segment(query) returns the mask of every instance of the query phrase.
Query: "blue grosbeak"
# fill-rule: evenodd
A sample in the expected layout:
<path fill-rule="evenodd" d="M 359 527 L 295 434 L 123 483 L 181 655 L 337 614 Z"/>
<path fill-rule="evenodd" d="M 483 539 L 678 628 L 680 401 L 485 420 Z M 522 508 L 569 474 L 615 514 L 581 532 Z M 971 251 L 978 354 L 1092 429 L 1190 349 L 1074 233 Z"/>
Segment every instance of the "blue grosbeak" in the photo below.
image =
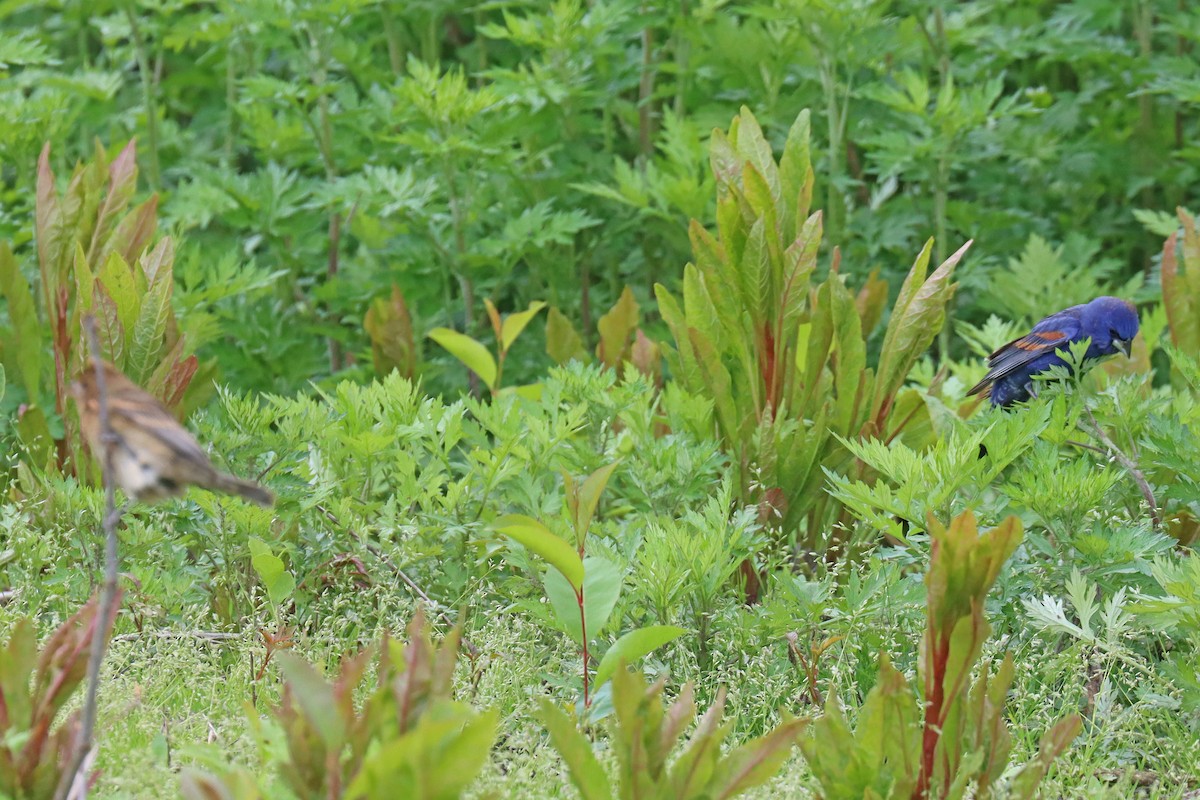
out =
<path fill-rule="evenodd" d="M 1033 376 L 1057 365 L 1068 366 L 1060 354 L 1071 344 L 1090 338 L 1085 358 L 1091 360 L 1121 352 L 1128 356 L 1131 342 L 1139 330 L 1139 319 L 1132 303 L 1114 297 L 1102 296 L 1088 303 L 1074 306 L 1050 315 L 1036 324 L 1030 333 L 999 348 L 988 357 L 989 369 L 983 380 L 969 390 L 967 394 L 977 394 L 989 389 L 991 403 L 995 406 L 1007 407 L 1015 403 L 1025 401 L 1034 395 Z"/>

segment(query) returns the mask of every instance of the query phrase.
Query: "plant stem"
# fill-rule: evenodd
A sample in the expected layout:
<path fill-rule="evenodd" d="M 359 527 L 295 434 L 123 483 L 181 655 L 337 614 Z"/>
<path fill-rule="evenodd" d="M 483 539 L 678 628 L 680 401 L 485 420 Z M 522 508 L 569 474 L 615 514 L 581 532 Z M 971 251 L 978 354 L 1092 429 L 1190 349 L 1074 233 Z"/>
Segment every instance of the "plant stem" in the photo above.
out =
<path fill-rule="evenodd" d="M 160 185 L 159 141 L 157 125 L 157 105 L 155 76 L 151 66 L 148 52 L 138 24 L 137 17 L 132 4 L 128 4 L 125 8 L 142 84 L 143 100 L 146 116 L 146 141 L 149 152 L 148 183 L 156 190 Z"/>
<path fill-rule="evenodd" d="M 62 773 L 54 794 L 55 800 L 65 800 L 93 745 L 93 734 L 95 725 L 100 672 L 108 643 L 117 603 L 119 567 L 116 527 L 121 515 L 115 504 L 115 489 L 111 479 L 113 447 L 116 438 L 110 426 L 104 370 L 93 316 L 89 314 L 82 321 L 90 345 L 98 398 L 98 414 L 101 438 L 105 446 L 101 457 L 103 481 L 105 488 L 105 511 L 102 523 L 105 539 L 105 579 L 100 593 L 99 604 L 93 623 L 94 628 L 87 670 L 87 685 L 79 730 L 68 767 Z M 80 783 L 79 797 L 86 798 L 87 783 L 86 776 Z"/>
<path fill-rule="evenodd" d="M 1092 427 L 1087 432 L 1094 436 L 1106 446 L 1113 459 L 1122 465 L 1134 480 L 1149 506 L 1151 521 L 1156 530 L 1160 530 L 1163 524 L 1160 510 L 1150 485 L 1144 474 L 1135 462 L 1123 453 L 1115 443 L 1103 430 L 1095 418 L 1090 408 L 1085 405 L 1084 410 Z"/>
<path fill-rule="evenodd" d="M 585 710 L 590 707 L 589 679 L 588 671 L 589 659 L 589 649 L 584 600 L 584 590 L 582 584 L 576 595 L 580 614 L 582 649 L 582 670 L 584 705 Z"/>
<path fill-rule="evenodd" d="M 386 42 L 390 66 L 394 74 L 398 76 L 402 73 L 404 65 L 403 50 L 395 21 L 388 3 L 384 3 L 379 7 L 382 20 L 382 25 Z"/>
<path fill-rule="evenodd" d="M 642 30 L 641 37 L 642 53 L 638 95 L 638 126 L 639 166 L 643 171 L 653 152 L 653 119 L 652 115 L 653 107 L 654 74 L 653 65 L 653 31 L 648 23 Z M 642 13 L 646 13 L 646 8 L 643 4 Z"/>

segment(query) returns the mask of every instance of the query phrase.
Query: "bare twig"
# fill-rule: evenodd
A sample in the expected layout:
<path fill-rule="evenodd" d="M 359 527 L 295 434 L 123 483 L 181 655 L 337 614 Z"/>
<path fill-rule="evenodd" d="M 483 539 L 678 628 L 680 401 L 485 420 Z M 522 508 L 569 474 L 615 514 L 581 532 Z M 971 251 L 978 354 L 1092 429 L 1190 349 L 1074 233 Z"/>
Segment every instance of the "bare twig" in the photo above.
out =
<path fill-rule="evenodd" d="M 105 578 L 101 591 L 87 671 L 87 686 L 80 727 L 68 768 L 63 771 L 55 792 L 55 800 L 65 800 L 75 781 L 75 775 L 80 771 L 93 748 L 93 734 L 95 725 L 100 672 L 115 615 L 118 586 L 117 524 L 122 513 L 116 508 L 114 484 L 111 479 L 114 436 L 110 423 L 104 369 L 93 315 L 86 315 L 82 322 L 88 341 L 95 373 L 98 402 L 98 420 L 105 453 L 99 454 L 105 491 L 105 511 L 102 523 L 105 539 Z M 76 795 L 86 798 L 87 779 L 80 781 L 82 788 Z"/>
<path fill-rule="evenodd" d="M 1137 464 L 1125 454 L 1103 430 L 1095 418 L 1090 408 L 1085 405 L 1084 412 L 1090 422 L 1091 430 L 1084 429 L 1104 444 L 1112 458 L 1122 465 L 1135 481 L 1148 505 L 1150 510 L 1151 520 L 1155 529 L 1162 529 L 1162 522 L 1161 513 L 1149 483 Z"/>
<path fill-rule="evenodd" d="M 158 630 L 124 634 L 112 637 L 112 642 L 122 642 L 135 641 L 143 639 L 173 639 L 177 640 L 192 639 L 204 641 L 219 642 L 239 640 L 243 638 L 243 633 L 200 631 L 185 631 Z"/>

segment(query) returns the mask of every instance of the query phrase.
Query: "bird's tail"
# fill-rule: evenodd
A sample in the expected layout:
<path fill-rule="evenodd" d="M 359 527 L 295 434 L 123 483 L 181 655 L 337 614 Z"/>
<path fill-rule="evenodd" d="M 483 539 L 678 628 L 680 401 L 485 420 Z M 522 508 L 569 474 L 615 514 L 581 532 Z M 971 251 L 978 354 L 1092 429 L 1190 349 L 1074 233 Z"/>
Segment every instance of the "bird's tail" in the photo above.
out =
<path fill-rule="evenodd" d="M 235 494 L 264 507 L 273 507 L 275 497 L 273 493 L 256 482 L 244 479 L 225 473 L 216 472 L 207 488 L 229 494 Z"/>

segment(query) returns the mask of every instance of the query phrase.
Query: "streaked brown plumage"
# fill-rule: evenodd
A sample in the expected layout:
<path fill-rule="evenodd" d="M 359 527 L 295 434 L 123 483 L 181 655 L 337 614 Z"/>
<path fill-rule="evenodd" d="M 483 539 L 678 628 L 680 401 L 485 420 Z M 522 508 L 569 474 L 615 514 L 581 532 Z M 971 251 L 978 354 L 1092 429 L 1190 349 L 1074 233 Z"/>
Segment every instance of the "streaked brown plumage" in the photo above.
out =
<path fill-rule="evenodd" d="M 109 363 L 104 362 L 104 377 L 110 427 L 116 439 L 112 446 L 112 480 L 129 496 L 140 501 L 153 502 L 169 497 L 181 496 L 190 484 L 216 491 L 239 495 L 262 506 L 273 506 L 274 495 L 257 483 L 218 471 L 196 440 L 157 399 L 134 383 Z M 104 451 L 101 439 L 97 382 L 93 366 L 90 362 L 71 387 L 79 410 L 82 433 L 94 455 L 102 460 Z"/>

